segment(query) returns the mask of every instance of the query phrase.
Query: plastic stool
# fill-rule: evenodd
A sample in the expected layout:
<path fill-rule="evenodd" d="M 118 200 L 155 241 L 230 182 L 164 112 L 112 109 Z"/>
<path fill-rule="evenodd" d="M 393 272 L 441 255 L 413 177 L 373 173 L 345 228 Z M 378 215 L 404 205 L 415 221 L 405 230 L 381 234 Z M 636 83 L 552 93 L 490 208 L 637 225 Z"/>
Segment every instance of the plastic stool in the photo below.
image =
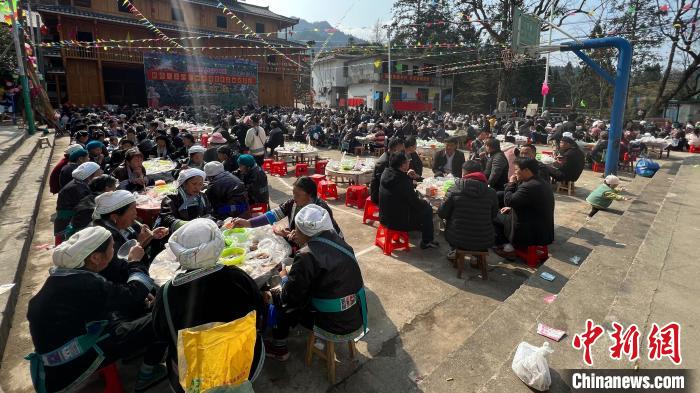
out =
<path fill-rule="evenodd" d="M 321 174 L 315 174 L 309 177 L 315 182 L 317 189 L 319 186 L 320 182 L 326 180 L 326 176 Z"/>
<path fill-rule="evenodd" d="M 264 159 L 262 168 L 263 168 L 264 171 L 268 173 L 271 171 L 271 166 L 274 161 L 273 159 Z"/>
<path fill-rule="evenodd" d="M 258 213 L 263 214 L 269 210 L 268 204 L 266 203 L 259 203 L 257 204 L 251 204 L 249 209 L 251 213 Z"/>
<path fill-rule="evenodd" d="M 115 363 L 112 363 L 99 370 L 100 375 L 104 381 L 105 384 L 104 393 L 123 393 L 123 388 L 121 380 Z"/>
<path fill-rule="evenodd" d="M 284 176 L 288 174 L 287 169 L 287 163 L 283 161 L 279 161 L 277 162 L 273 162 L 271 165 L 271 174 L 273 175 Z"/>
<path fill-rule="evenodd" d="M 337 185 L 332 181 L 322 180 L 318 185 L 317 193 L 320 198 L 327 201 L 327 198 L 335 198 L 336 200 L 339 198 L 337 189 Z"/>
<path fill-rule="evenodd" d="M 367 197 L 365 201 L 364 208 L 363 220 L 363 224 L 365 224 L 369 221 L 379 221 L 379 207 L 371 201 L 371 197 Z"/>
<path fill-rule="evenodd" d="M 602 163 L 593 162 L 592 168 L 593 172 L 601 173 L 605 172 L 605 165 L 606 164 Z"/>
<path fill-rule="evenodd" d="M 700 153 L 700 146 L 698 146 L 690 145 L 689 150 L 690 153 Z"/>
<path fill-rule="evenodd" d="M 540 264 L 548 259 L 548 246 L 529 246 L 526 248 L 515 248 L 516 256 L 522 259 L 526 262 L 528 266 L 532 268 L 536 268 Z"/>
<path fill-rule="evenodd" d="M 308 175 L 309 169 L 308 164 L 306 163 L 297 163 L 295 166 L 295 177 L 299 177 L 303 176 Z"/>
<path fill-rule="evenodd" d="M 410 249 L 408 232 L 392 230 L 380 224 L 377 230 L 375 238 L 375 245 L 381 248 L 385 255 L 391 255 L 394 250 L 399 250 L 403 249 L 409 251 Z"/>
<path fill-rule="evenodd" d="M 320 160 L 315 163 L 315 173 L 318 174 L 325 175 L 325 168 L 328 162 L 327 160 Z"/>
<path fill-rule="evenodd" d="M 369 191 L 367 186 L 363 185 L 353 185 L 348 188 L 346 193 L 346 197 L 345 206 L 355 206 L 360 209 L 364 208 L 366 200 L 369 195 Z"/>

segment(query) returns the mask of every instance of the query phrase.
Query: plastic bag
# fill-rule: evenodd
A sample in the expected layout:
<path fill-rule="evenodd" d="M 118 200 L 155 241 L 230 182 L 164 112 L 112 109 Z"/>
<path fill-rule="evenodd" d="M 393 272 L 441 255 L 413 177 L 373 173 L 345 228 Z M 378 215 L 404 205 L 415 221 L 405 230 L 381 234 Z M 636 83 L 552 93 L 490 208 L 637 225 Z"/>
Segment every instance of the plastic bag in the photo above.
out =
<path fill-rule="evenodd" d="M 537 347 L 525 342 L 521 342 L 518 346 L 512 364 L 512 370 L 525 384 L 539 391 L 544 391 L 548 390 L 551 384 L 551 377 L 547 359 L 548 355 L 554 351 L 546 341 L 541 347 Z"/>
<path fill-rule="evenodd" d="M 660 169 L 660 165 L 652 160 L 648 158 L 640 158 L 637 163 L 635 169 L 636 174 L 645 177 L 649 177 L 649 178 L 653 177 L 656 172 Z"/>

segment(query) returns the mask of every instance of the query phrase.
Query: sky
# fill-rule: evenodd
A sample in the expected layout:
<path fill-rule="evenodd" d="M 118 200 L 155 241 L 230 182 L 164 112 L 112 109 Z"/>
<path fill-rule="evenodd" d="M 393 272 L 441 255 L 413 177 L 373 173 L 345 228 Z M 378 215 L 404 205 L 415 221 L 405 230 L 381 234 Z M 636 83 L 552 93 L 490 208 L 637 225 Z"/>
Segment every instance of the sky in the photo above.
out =
<path fill-rule="evenodd" d="M 351 34 L 359 38 L 366 39 L 370 38 L 372 26 L 378 19 L 383 22 L 391 19 L 391 8 L 394 0 L 246 0 L 247 3 L 264 6 L 269 6 L 272 11 L 285 16 L 293 16 L 302 18 L 310 22 L 321 21 L 327 21 L 332 25 L 346 33 Z"/>

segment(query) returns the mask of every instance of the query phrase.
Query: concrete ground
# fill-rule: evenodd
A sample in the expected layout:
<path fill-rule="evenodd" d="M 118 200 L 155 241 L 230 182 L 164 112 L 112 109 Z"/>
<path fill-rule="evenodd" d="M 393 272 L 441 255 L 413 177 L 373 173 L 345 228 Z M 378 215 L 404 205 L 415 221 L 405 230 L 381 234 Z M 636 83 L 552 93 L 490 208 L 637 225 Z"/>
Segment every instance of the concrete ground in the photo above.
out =
<path fill-rule="evenodd" d="M 358 258 L 366 285 L 369 308 L 369 334 L 358 343 L 359 356 L 351 362 L 344 347 L 338 350 L 337 383 L 334 387 L 328 383 L 323 365 L 316 359 L 310 369 L 303 364 L 306 334 L 301 328 L 293 332 L 290 338 L 291 359 L 283 364 L 267 359 L 262 376 L 254 384 L 255 390 L 261 392 L 319 392 L 323 391 L 372 392 L 395 392 L 413 390 L 455 349 L 474 333 L 484 320 L 520 287 L 534 271 L 521 263 L 505 261 L 493 254 L 488 258 L 490 269 L 487 282 L 480 279 L 476 270 L 466 268 L 466 279 L 456 279 L 456 272 L 445 258 L 448 247 L 441 234 L 437 240 L 441 241 L 441 249 L 425 250 L 418 249 L 419 233 L 411 234 L 411 252 L 399 252 L 387 257 L 373 244 L 377 224 L 362 225 L 362 211 L 344 206 L 344 193 L 341 189 L 341 200 L 330 201 L 335 217 Z M 27 301 L 41 288 L 51 264 L 49 244 L 53 241 L 51 218 L 55 209 L 55 198 L 45 189 L 36 230 L 11 332 L 0 371 L 0 387 L 6 392 L 28 392 L 33 390 L 24 356 L 32 351 L 26 316 Z M 566 252 L 566 241 L 584 225 L 588 206 L 583 199 L 601 180 L 600 175 L 586 170 L 577 184 L 575 196 L 557 195 L 555 218 L 557 242 L 560 252 Z M 269 177 L 273 205 L 290 199 L 293 176 L 283 178 Z M 136 371 L 135 365 L 125 365 L 121 370 L 122 380 L 129 387 Z M 56 151 L 61 152 L 69 142 L 65 137 L 56 141 Z M 84 391 L 100 391 L 100 381 L 95 381 Z M 339 151 L 321 152 L 324 157 L 339 157 Z M 163 382 L 152 391 L 170 391 Z M 55 153 L 51 165 L 61 158 Z M 550 289 L 556 293 L 562 287 Z"/>

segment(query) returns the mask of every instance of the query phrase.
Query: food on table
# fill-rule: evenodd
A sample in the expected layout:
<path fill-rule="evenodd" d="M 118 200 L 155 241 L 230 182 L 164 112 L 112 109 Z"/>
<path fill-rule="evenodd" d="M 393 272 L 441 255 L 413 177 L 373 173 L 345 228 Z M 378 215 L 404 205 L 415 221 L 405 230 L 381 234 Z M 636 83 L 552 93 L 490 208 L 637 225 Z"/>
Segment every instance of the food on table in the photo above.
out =
<path fill-rule="evenodd" d="M 238 265 L 242 264 L 245 258 L 246 254 L 246 249 L 239 247 L 228 247 L 223 250 L 221 254 L 219 259 L 219 263 L 227 266 L 231 266 Z"/>

